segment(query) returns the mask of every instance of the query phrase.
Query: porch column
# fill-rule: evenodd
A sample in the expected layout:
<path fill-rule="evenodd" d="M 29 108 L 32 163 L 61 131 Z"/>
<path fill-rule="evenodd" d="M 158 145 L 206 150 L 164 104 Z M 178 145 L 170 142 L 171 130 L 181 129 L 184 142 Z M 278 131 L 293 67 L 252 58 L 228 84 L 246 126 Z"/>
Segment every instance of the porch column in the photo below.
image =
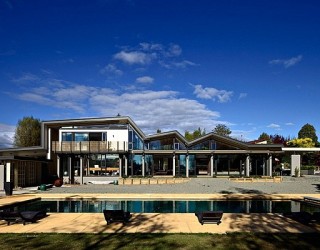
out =
<path fill-rule="evenodd" d="M 267 161 L 267 168 L 266 175 L 268 176 L 272 176 L 272 155 L 269 155 Z"/>
<path fill-rule="evenodd" d="M 142 175 L 144 178 L 145 174 L 145 157 L 146 156 L 142 155 Z"/>
<path fill-rule="evenodd" d="M 119 178 L 122 178 L 122 168 L 123 170 L 122 165 L 122 159 L 123 158 L 119 157 Z"/>
<path fill-rule="evenodd" d="M 187 155 L 186 158 L 186 177 L 189 177 L 189 155 Z"/>
<path fill-rule="evenodd" d="M 72 157 L 68 157 L 68 176 L 69 180 L 68 183 L 71 184 L 72 184 L 72 164 L 73 160 L 72 162 Z"/>
<path fill-rule="evenodd" d="M 124 173 L 127 178 L 128 175 L 128 163 L 127 158 L 128 157 L 124 156 L 125 168 L 125 173 Z"/>
<path fill-rule="evenodd" d="M 56 170 L 56 171 L 58 178 L 61 178 L 60 173 L 60 159 L 59 155 L 57 155 Z"/>
<path fill-rule="evenodd" d="M 80 183 L 82 186 L 83 182 L 83 157 L 80 157 Z"/>
<path fill-rule="evenodd" d="M 4 190 L 4 183 L 6 182 L 5 177 L 5 165 L 1 164 L 0 167 L 0 190 Z"/>
<path fill-rule="evenodd" d="M 173 176 L 177 175 L 176 174 L 176 172 L 175 169 L 176 171 L 175 166 L 175 157 L 177 156 L 173 155 Z"/>
<path fill-rule="evenodd" d="M 291 176 L 301 177 L 300 176 L 300 171 L 301 163 L 301 159 L 300 155 L 291 155 Z"/>
<path fill-rule="evenodd" d="M 214 165 L 214 157 L 215 156 L 211 155 L 210 160 L 210 176 L 213 177 Z"/>
<path fill-rule="evenodd" d="M 51 152 L 52 148 L 51 133 L 51 128 L 48 128 L 48 139 L 47 143 L 48 143 L 47 159 L 50 160 L 51 160 Z M 45 146 L 44 144 L 43 146 Z"/>
<path fill-rule="evenodd" d="M 248 155 L 246 156 L 245 165 L 245 176 L 248 177 L 250 176 L 250 156 Z"/>

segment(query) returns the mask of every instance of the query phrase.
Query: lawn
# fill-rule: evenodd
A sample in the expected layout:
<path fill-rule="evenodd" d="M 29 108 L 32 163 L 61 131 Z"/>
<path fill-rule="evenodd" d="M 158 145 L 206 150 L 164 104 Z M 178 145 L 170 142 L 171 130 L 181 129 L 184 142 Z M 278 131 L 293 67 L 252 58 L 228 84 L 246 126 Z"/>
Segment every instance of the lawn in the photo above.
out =
<path fill-rule="evenodd" d="M 306 249 L 310 250 L 315 249 L 320 249 L 319 233 L 301 234 L 265 234 L 261 233 L 257 234 L 243 233 L 217 234 L 124 234 L 34 234 L 0 234 L 0 239 L 1 249 L 57 249 L 61 250 L 66 249 L 75 249 L 79 250 L 84 249 L 193 249 L 230 249 L 235 250 L 239 249 L 243 250 L 248 249 L 288 249 L 292 250 L 297 249 Z"/>

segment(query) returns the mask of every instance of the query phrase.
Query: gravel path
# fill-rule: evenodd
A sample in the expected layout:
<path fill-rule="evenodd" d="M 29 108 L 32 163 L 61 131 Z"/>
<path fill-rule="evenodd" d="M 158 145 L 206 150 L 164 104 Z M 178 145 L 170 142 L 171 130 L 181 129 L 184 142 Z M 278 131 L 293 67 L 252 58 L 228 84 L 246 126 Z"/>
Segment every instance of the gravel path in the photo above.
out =
<path fill-rule="evenodd" d="M 31 192 L 64 193 L 145 193 L 149 194 L 158 193 L 206 194 L 223 193 L 230 194 L 235 193 L 270 194 L 307 194 L 320 193 L 320 176 L 307 176 L 299 178 L 289 177 L 284 177 L 283 182 L 279 183 L 258 182 L 248 183 L 231 182 L 226 178 L 191 178 L 189 182 L 178 184 L 144 185 L 115 185 L 111 184 L 107 185 L 103 184 L 92 184 L 77 186 L 67 186 L 59 188 L 54 188 L 43 191 L 32 191 L 25 189 L 14 191 L 14 194 Z"/>

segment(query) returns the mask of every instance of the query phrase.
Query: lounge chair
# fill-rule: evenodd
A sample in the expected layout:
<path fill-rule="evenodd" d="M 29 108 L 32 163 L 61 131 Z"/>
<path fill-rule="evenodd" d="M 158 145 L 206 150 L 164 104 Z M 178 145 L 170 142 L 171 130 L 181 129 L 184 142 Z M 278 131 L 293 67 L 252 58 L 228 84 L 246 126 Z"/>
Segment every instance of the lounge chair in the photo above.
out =
<path fill-rule="evenodd" d="M 19 212 L 3 211 L 1 211 L 0 214 L 0 220 L 5 220 L 7 223 L 7 225 L 10 225 L 10 223 L 15 223 L 22 222 L 22 219 L 19 213 Z"/>
<path fill-rule="evenodd" d="M 223 215 L 223 211 L 202 211 L 204 212 L 199 212 L 195 213 L 198 219 L 202 226 L 205 223 L 216 223 L 218 226 L 221 222 L 221 220 Z"/>
<path fill-rule="evenodd" d="M 300 212 L 289 212 L 283 213 L 283 216 L 290 218 L 303 224 L 308 224 L 312 221 L 313 217 L 309 212 L 302 211 Z"/>
<path fill-rule="evenodd" d="M 29 222 L 30 223 L 34 223 L 39 220 L 47 216 L 45 211 L 24 211 L 19 213 L 21 214 L 20 215 L 24 225 Z"/>
<path fill-rule="evenodd" d="M 109 224 L 116 221 L 121 222 L 124 224 L 130 220 L 131 216 L 130 212 L 122 210 L 103 210 L 103 213 L 108 226 Z"/>
<path fill-rule="evenodd" d="M 10 223 L 23 223 L 23 225 L 24 225 L 29 222 L 30 223 L 34 223 L 38 220 L 43 218 L 46 217 L 46 212 L 42 211 L 26 211 L 20 212 L 6 211 L 2 211 L 4 212 L 0 212 L 0 219 L 3 220 L 7 221 L 7 225 L 10 225 Z"/>

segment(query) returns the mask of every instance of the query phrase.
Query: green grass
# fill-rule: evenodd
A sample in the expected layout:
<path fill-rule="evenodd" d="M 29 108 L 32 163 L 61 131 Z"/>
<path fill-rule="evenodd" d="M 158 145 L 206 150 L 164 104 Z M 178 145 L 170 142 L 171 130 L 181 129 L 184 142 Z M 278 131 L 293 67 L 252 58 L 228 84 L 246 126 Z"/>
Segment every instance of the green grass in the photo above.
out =
<path fill-rule="evenodd" d="M 1 249 L 56 249 L 60 250 L 67 249 L 75 249 L 79 250 L 84 249 L 173 249 L 230 249 L 235 250 L 239 249 L 243 250 L 250 249 L 275 249 L 279 250 L 284 249 L 288 249 L 292 250 L 297 249 L 306 249 L 310 250 L 315 249 L 320 249 L 320 243 L 319 241 L 320 233 L 300 234 L 292 234 L 286 233 L 280 234 L 265 234 L 261 233 L 257 234 L 245 233 L 215 234 L 119 234 L 33 234 L 0 234 L 0 243 Z"/>

